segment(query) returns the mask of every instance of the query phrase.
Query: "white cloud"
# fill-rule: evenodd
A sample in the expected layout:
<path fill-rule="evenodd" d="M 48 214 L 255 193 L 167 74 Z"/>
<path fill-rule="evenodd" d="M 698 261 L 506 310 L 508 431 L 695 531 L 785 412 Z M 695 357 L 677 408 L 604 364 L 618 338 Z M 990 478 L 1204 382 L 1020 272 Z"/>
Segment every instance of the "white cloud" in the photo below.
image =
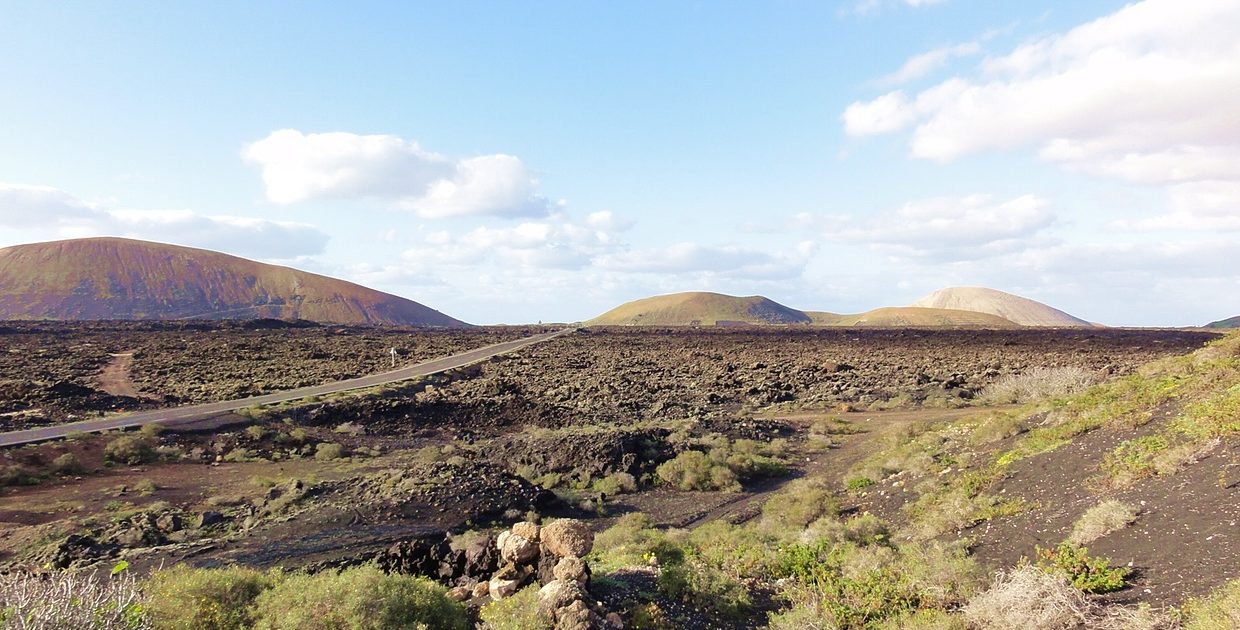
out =
<path fill-rule="evenodd" d="M 800 276 L 806 264 L 817 248 L 812 242 L 800 243 L 793 252 L 784 254 L 773 254 L 732 245 L 722 246 L 710 246 L 687 242 L 683 242 L 664 247 L 620 252 L 603 257 L 599 262 L 599 266 L 608 270 L 633 273 L 681 274 L 688 273 L 702 273 L 737 278 L 762 279 L 780 279 Z"/>
<path fill-rule="evenodd" d="M 84 221 L 97 217 L 99 212 L 94 204 L 77 198 L 61 190 L 50 187 L 0 183 L 0 224 L 15 228 L 38 227 Z"/>
<path fill-rule="evenodd" d="M 946 261 L 973 260 L 990 257 L 1024 248 L 1042 231 L 1052 225 L 1055 219 L 1047 201 L 1034 195 L 1025 195 L 997 203 L 990 195 L 975 194 L 962 197 L 942 197 L 910 202 L 893 211 L 863 221 L 841 216 L 816 217 L 805 213 L 794 218 L 794 224 L 803 228 L 816 227 L 834 240 L 867 244 L 877 251 L 904 258 L 927 258 Z"/>
<path fill-rule="evenodd" d="M 898 70 L 879 79 L 878 83 L 884 85 L 900 85 L 925 76 L 943 67 L 953 58 L 972 56 L 981 52 L 981 44 L 977 42 L 967 42 L 959 44 L 939 47 L 910 57 Z"/>
<path fill-rule="evenodd" d="M 584 224 L 578 223 L 563 215 L 554 215 L 546 220 L 524 222 L 514 226 L 500 228 L 481 226 L 456 236 L 443 230 L 428 234 L 421 246 L 407 250 L 402 256 L 403 262 L 421 268 L 430 268 L 446 266 L 462 266 L 481 267 L 491 263 L 530 269 L 581 269 L 591 266 L 595 258 L 618 247 L 613 228 L 591 224 L 589 220 Z"/>
<path fill-rule="evenodd" d="M 946 161 L 969 153 L 1031 146 L 1045 149 L 1050 159 L 1072 156 L 1070 162 L 1173 149 L 1200 152 L 1234 146 L 1240 138 L 1234 115 L 1240 105 L 1240 37 L 1240 3 L 1211 0 L 1145 0 L 1065 33 L 1025 43 L 1006 56 L 986 60 L 978 78 L 949 80 L 910 99 L 886 95 L 848 107 L 855 112 L 879 112 L 884 123 L 862 127 L 872 133 L 892 132 L 918 122 L 911 141 L 914 156 Z"/>
<path fill-rule="evenodd" d="M 308 224 L 246 217 L 201 215 L 190 210 L 139 210 L 106 207 L 102 204 L 85 201 L 57 188 L 0 183 L 0 226 L 33 231 L 42 237 L 73 238 L 108 235 L 160 241 L 182 245 L 202 247 L 262 259 L 289 259 L 323 252 L 328 240 L 327 234 Z"/>
<path fill-rule="evenodd" d="M 888 5 L 894 5 L 903 4 L 903 5 L 916 8 L 943 3 L 946 0 L 858 0 L 847 10 L 842 10 L 841 13 L 850 13 L 858 15 L 867 15 L 875 13 Z"/>
<path fill-rule="evenodd" d="M 307 134 L 295 129 L 283 129 L 245 147 L 242 154 L 245 160 L 260 167 L 268 199 L 274 203 L 287 204 L 323 199 L 373 199 L 385 201 L 428 218 L 475 215 L 526 217 L 546 216 L 553 205 L 537 192 L 538 181 L 517 157 L 500 154 L 480 156 L 458 160 L 424 150 L 415 142 L 388 135 L 363 135 L 341 132 Z"/>
<path fill-rule="evenodd" d="M 897 90 L 883 95 L 867 102 L 856 102 L 848 106 L 841 116 L 847 134 L 854 136 L 878 135 L 893 132 L 906 127 L 917 119 L 917 112 L 903 91 Z"/>
<path fill-rule="evenodd" d="M 1168 188 L 1170 204 L 1169 212 L 1153 217 L 1115 222 L 1115 228 L 1142 231 L 1240 231 L 1240 181 L 1219 181 L 1213 180 L 1176 184 Z"/>

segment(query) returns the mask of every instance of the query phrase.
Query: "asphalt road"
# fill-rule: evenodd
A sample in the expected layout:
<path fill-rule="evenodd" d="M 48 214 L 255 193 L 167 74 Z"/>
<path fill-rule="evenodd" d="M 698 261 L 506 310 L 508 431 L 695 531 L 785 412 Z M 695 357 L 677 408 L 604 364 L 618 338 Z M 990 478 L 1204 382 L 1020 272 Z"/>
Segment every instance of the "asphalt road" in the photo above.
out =
<path fill-rule="evenodd" d="M 61 438 L 73 432 L 95 432 L 140 426 L 155 423 L 171 428 L 207 419 L 240 409 L 257 405 L 264 405 L 388 384 L 431 375 L 462 367 L 521 349 L 573 331 L 572 327 L 488 346 L 390 371 L 357 378 L 259 396 L 204 404 L 148 411 L 46 427 L 4 433 L 0 433 L 0 448 Z"/>

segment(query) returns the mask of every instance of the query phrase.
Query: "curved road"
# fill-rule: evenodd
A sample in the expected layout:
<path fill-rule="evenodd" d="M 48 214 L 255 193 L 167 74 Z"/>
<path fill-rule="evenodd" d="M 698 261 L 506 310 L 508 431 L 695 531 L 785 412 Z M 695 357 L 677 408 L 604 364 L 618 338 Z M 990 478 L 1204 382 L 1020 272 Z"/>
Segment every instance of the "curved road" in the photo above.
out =
<path fill-rule="evenodd" d="M 147 411 L 111 417 L 4 433 L 0 433 L 0 448 L 61 438 L 72 432 L 97 432 L 157 423 L 171 428 L 206 419 L 239 409 L 256 405 L 266 405 L 309 397 L 377 386 L 427 376 L 470 365 L 572 332 L 576 328 L 567 328 L 520 339 L 496 344 L 390 371 L 357 378 L 259 396 L 204 404 Z"/>

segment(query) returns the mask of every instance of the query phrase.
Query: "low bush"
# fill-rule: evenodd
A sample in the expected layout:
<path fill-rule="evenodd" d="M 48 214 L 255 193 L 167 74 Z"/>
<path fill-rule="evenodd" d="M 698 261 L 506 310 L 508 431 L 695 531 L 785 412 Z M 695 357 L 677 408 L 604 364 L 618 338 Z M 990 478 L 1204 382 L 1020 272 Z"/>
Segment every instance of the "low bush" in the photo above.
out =
<path fill-rule="evenodd" d="M 1011 374 L 1002 376 L 984 389 L 980 398 L 985 402 L 997 404 L 1029 403 L 1058 398 L 1063 398 L 1083 391 L 1096 382 L 1095 376 L 1085 369 L 1078 367 L 1036 367 L 1019 374 Z"/>
<path fill-rule="evenodd" d="M 259 594 L 254 605 L 257 630 L 392 630 L 421 627 L 448 630 L 469 628 L 469 621 L 463 606 L 445 598 L 445 588 L 425 578 L 386 574 L 372 565 L 345 570 L 338 573 L 329 571 L 315 574 L 294 573 L 284 576 L 274 587 Z"/>
<path fill-rule="evenodd" d="M 1122 589 L 1125 585 L 1125 581 L 1131 570 L 1125 567 L 1110 567 L 1110 559 L 1089 556 L 1087 548 L 1070 542 L 1065 542 L 1054 548 L 1044 549 L 1038 546 L 1036 553 L 1038 567 L 1049 573 L 1062 575 L 1071 582 L 1074 587 L 1086 593 L 1104 593 Z"/>
<path fill-rule="evenodd" d="M 196 569 L 181 564 L 172 568 L 154 572 L 143 588 L 151 618 L 158 628 L 169 630 L 239 630 L 250 628 L 256 620 L 252 606 L 258 596 L 272 587 L 279 576 L 241 567 L 213 569 Z"/>
<path fill-rule="evenodd" d="M 728 466 L 709 457 L 706 453 L 691 450 L 683 452 L 674 458 L 659 465 L 656 470 L 657 476 L 664 482 L 682 490 L 719 490 L 737 492 L 742 489 L 736 475 Z"/>
<path fill-rule="evenodd" d="M 478 616 L 493 630 L 551 630 L 552 625 L 538 614 L 538 585 L 531 585 L 504 599 L 491 601 L 482 606 Z"/>
<path fill-rule="evenodd" d="M 155 458 L 155 451 L 150 439 L 144 435 L 127 434 L 119 436 L 106 444 L 104 450 L 105 461 L 126 465 L 137 465 L 151 461 Z"/>
<path fill-rule="evenodd" d="M 1075 523 L 1066 541 L 1076 545 L 1085 545 L 1101 537 L 1125 527 L 1135 521 L 1139 513 L 1139 509 L 1133 505 L 1115 500 L 1105 500 L 1087 510 Z"/>
<path fill-rule="evenodd" d="M 347 455 L 346 449 L 342 444 L 324 442 L 316 445 L 315 454 L 315 459 L 321 461 L 328 461 L 342 458 Z"/>
<path fill-rule="evenodd" d="M 262 440 L 268 436 L 269 432 L 264 426 L 255 424 L 256 425 L 251 425 L 245 428 L 244 433 L 248 440 L 257 442 Z"/>
<path fill-rule="evenodd" d="M 1036 628 L 1040 630 L 1065 630 L 1078 627 L 1087 622 L 1090 605 L 1082 592 L 1074 587 L 1063 575 L 1047 573 L 1033 566 L 1025 565 L 1009 571 L 999 572 L 988 589 L 970 599 L 962 610 L 964 618 L 973 628 Z"/>
<path fill-rule="evenodd" d="M 617 472 L 600 479 L 594 481 L 591 488 L 595 491 L 611 496 L 635 492 L 637 489 L 637 482 L 633 475 L 625 472 Z"/>
<path fill-rule="evenodd" d="M 815 521 L 825 516 L 835 517 L 839 512 L 839 505 L 826 481 L 819 479 L 798 479 L 789 482 L 784 489 L 770 497 L 762 506 L 762 514 L 759 524 L 761 530 L 771 533 L 795 533 L 805 528 Z"/>
<path fill-rule="evenodd" d="M 77 457 L 72 453 L 64 453 L 53 460 L 51 464 L 51 470 L 57 474 L 66 475 L 75 475 L 83 473 L 83 468 Z"/>

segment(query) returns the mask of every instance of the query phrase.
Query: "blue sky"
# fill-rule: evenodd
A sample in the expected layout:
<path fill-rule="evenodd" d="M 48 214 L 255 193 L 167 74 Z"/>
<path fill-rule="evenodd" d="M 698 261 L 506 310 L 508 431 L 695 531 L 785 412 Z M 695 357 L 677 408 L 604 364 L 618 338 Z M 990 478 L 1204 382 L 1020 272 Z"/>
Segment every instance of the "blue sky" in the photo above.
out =
<path fill-rule="evenodd" d="M 852 0 L 837 2 L 209 3 L 0 3 L 0 189 L 0 245 L 110 233 L 205 247 L 356 280 L 478 323 L 584 319 L 626 300 L 655 293 L 699 289 L 768 296 L 798 308 L 851 312 L 907 303 L 943 285 L 986 285 L 1038 298 L 1087 319 L 1123 325 L 1193 325 L 1240 313 L 1240 51 L 1240 2 L 1215 0 L 1000 3 L 976 0 Z"/>

